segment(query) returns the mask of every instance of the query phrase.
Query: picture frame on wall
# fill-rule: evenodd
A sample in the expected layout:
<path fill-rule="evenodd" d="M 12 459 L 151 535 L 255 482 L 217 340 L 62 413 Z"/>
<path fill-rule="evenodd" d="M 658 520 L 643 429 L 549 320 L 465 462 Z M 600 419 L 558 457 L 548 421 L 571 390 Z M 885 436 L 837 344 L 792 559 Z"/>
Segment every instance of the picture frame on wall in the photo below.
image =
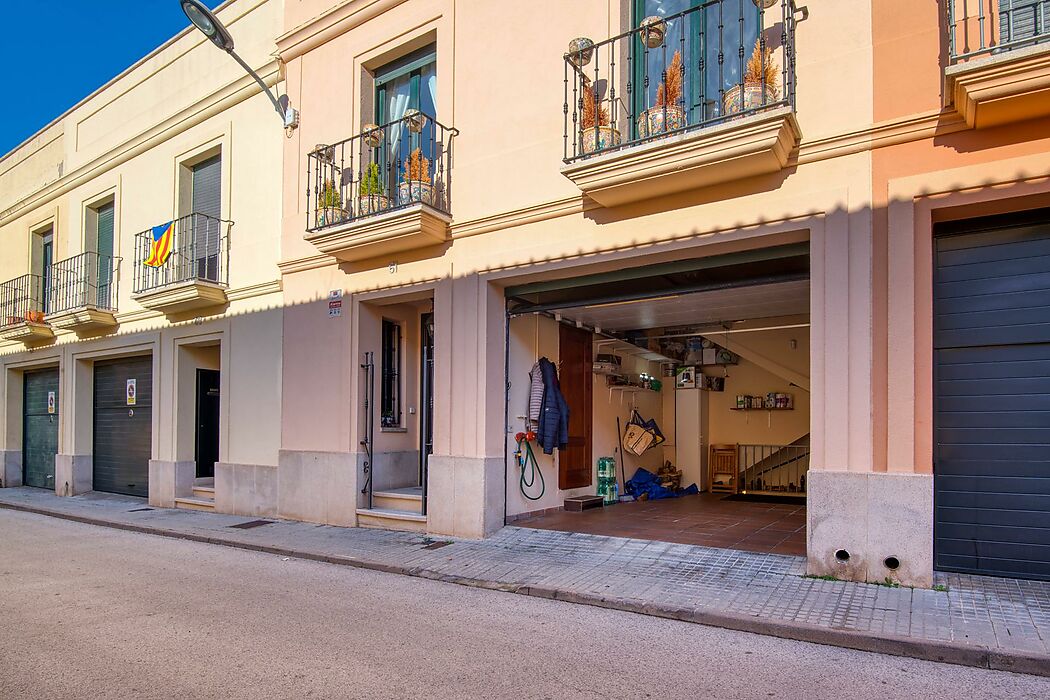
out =
<path fill-rule="evenodd" d="M 691 389 L 696 388 L 696 368 L 693 366 L 679 367 L 676 373 L 676 388 L 683 389 Z"/>

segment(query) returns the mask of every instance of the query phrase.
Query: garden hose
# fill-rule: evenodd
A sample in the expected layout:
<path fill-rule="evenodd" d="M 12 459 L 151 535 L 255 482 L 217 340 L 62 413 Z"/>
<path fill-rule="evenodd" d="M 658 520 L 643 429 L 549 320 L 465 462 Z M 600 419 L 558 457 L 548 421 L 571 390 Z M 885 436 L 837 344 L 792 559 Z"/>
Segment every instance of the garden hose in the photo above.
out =
<path fill-rule="evenodd" d="M 538 501 L 545 495 L 545 481 L 542 471 L 538 466 L 531 442 L 535 437 L 535 433 L 528 433 L 520 433 L 516 434 L 517 449 L 515 453 L 516 462 L 520 470 L 519 485 L 522 496 L 531 501 Z M 527 491 L 535 486 L 538 477 L 540 493 L 532 497 Z"/>

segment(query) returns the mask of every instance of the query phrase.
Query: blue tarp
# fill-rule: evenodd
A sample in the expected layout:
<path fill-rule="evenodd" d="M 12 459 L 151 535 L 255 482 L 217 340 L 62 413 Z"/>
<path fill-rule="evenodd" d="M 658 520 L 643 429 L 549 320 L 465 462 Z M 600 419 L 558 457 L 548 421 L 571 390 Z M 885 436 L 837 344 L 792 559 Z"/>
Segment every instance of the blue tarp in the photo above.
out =
<path fill-rule="evenodd" d="M 644 493 L 649 500 L 671 498 L 686 495 L 693 495 L 699 493 L 696 483 L 676 492 L 661 485 L 659 477 L 643 468 L 639 468 L 634 475 L 625 485 L 626 493 L 633 496 L 637 499 Z"/>

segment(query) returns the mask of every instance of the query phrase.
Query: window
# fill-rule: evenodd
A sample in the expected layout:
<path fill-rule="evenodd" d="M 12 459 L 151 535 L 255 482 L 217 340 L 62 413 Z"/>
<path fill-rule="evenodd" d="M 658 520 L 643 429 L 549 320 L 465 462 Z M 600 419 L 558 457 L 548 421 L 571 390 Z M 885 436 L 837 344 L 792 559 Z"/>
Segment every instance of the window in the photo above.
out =
<path fill-rule="evenodd" d="M 40 304 L 40 310 L 47 314 L 50 310 L 51 285 L 52 277 L 52 265 L 54 261 L 54 251 L 53 232 L 50 228 L 39 234 L 40 253 L 38 259 L 38 265 L 33 272 L 39 276 L 41 294 L 39 298 Z"/>
<path fill-rule="evenodd" d="M 1006 44 L 1034 38 L 1050 31 L 1047 25 L 1050 21 L 1050 7 L 1046 6 L 1045 0 L 999 0 L 1000 43 Z"/>
<path fill-rule="evenodd" d="M 655 105 L 662 74 L 671 63 L 676 51 L 681 51 L 685 72 L 682 95 L 687 123 L 694 124 L 720 117 L 722 110 L 722 93 L 741 82 L 744 69 L 758 39 L 759 9 L 753 2 L 712 2 L 708 0 L 635 0 L 635 28 L 644 18 L 652 16 L 667 17 L 695 8 L 701 9 L 667 22 L 666 36 L 662 47 L 647 50 L 639 37 L 634 48 L 637 59 L 633 83 L 641 88 L 634 90 L 634 112 L 638 113 Z M 767 27 L 771 18 L 767 13 Z M 720 50 L 723 61 L 719 61 Z"/>
<path fill-rule="evenodd" d="M 401 408 L 400 401 L 401 397 L 400 374 L 402 331 L 401 326 L 398 322 L 383 319 L 382 323 L 381 376 L 381 428 L 401 428 Z"/>
<path fill-rule="evenodd" d="M 94 228 L 94 250 L 97 254 L 96 285 L 96 299 L 94 303 L 100 308 L 105 309 L 113 308 L 115 301 L 112 297 L 114 241 L 114 202 L 109 202 L 99 206 L 93 210 Z"/>
<path fill-rule="evenodd" d="M 221 202 L 221 155 L 216 155 L 191 166 L 191 218 L 192 236 L 188 244 L 192 249 L 182 252 L 192 260 L 198 279 L 217 282 L 219 278 L 219 270 Z"/>
<path fill-rule="evenodd" d="M 434 45 L 429 45 L 375 71 L 375 99 L 376 123 L 382 125 L 401 120 L 408 110 L 417 110 L 428 118 L 420 133 L 412 133 L 404 123 L 400 127 L 392 126 L 387 129 L 386 137 L 380 147 L 377 162 L 385 164 L 384 170 L 389 182 L 399 182 L 404 165 L 413 152 L 419 148 L 421 156 L 430 161 L 431 171 L 434 167 L 435 139 L 437 134 L 435 125 L 437 96 L 436 49 Z"/>

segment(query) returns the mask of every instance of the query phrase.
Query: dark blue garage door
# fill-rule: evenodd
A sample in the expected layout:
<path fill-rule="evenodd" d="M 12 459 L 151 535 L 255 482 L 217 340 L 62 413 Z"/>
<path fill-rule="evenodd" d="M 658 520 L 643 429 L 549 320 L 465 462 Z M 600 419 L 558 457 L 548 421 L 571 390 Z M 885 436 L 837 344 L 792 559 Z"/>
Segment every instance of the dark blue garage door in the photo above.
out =
<path fill-rule="evenodd" d="M 1007 221 L 986 219 L 942 229 L 935 241 L 935 566 L 940 570 L 1050 580 L 1050 212 L 1044 211 Z"/>

